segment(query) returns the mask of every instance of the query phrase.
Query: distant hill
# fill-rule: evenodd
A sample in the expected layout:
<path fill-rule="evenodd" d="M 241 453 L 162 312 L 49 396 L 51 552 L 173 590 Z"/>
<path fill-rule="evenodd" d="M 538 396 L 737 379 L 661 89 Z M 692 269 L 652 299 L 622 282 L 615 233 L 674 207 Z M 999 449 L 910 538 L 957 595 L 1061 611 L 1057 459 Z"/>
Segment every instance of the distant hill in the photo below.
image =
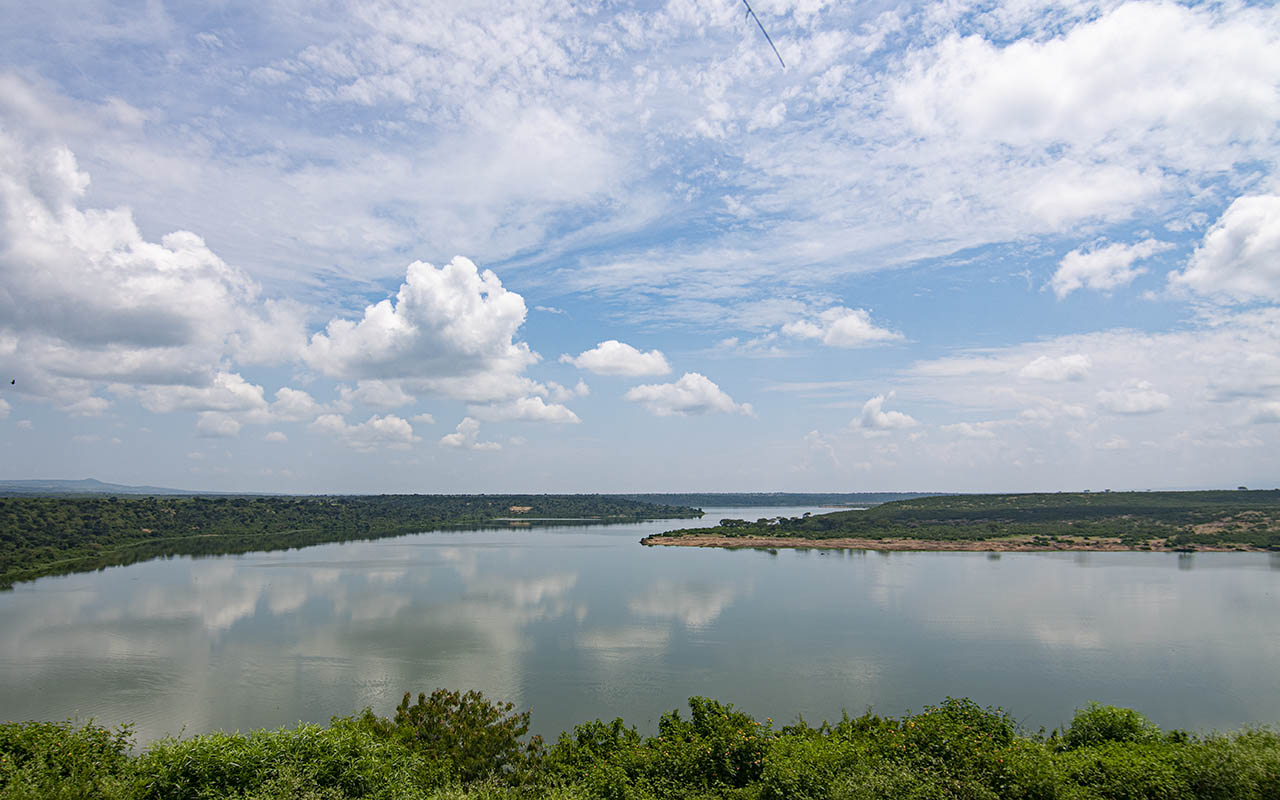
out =
<path fill-rule="evenodd" d="M 217 494 L 213 493 L 149 486 L 136 486 L 107 483 L 93 479 L 79 480 L 0 480 L 0 495 L 6 496 L 25 495 L 104 494 L 127 495 L 175 495 Z"/>
<path fill-rule="evenodd" d="M 715 507 L 817 506 L 855 506 L 876 505 L 888 502 L 934 496 L 944 493 L 909 492 L 853 493 L 814 493 L 762 492 L 758 493 L 647 493 L 618 495 L 624 498 L 658 504 L 688 506 L 700 508 Z"/>

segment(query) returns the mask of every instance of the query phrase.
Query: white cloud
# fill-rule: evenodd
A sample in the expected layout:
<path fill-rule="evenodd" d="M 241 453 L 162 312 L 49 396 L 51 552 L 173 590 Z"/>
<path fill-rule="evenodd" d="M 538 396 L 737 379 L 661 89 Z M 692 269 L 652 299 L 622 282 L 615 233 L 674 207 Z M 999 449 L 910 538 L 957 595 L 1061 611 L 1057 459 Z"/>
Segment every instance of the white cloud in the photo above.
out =
<path fill-rule="evenodd" d="M 232 438 L 238 436 L 243 424 L 230 414 L 219 411 L 204 411 L 199 414 L 196 426 L 199 436 L 213 438 Z"/>
<path fill-rule="evenodd" d="M 573 411 L 558 403 L 547 404 L 541 397 L 532 396 L 517 399 L 503 403 L 479 406 L 473 405 L 468 407 L 468 414 L 482 421 L 495 422 L 516 420 L 527 421 L 538 421 L 556 423 L 580 423 L 580 419 Z"/>
<path fill-rule="evenodd" d="M 1022 38 L 1001 47 L 978 36 L 948 36 L 933 50 L 916 54 L 912 70 L 891 88 L 896 102 L 918 131 L 976 137 L 1016 145 L 1066 142 L 1109 151 L 1112 146 L 1139 145 L 1152 131 L 1159 140 L 1181 145 L 1169 157 L 1182 160 L 1193 155 L 1186 146 L 1188 138 L 1207 145 L 1268 138 L 1279 109 L 1274 77 L 1280 69 L 1273 28 L 1252 12 L 1220 15 L 1210 8 L 1194 9 L 1170 3 L 1127 2 L 1105 10 L 1091 21 L 1072 27 L 1063 36 Z"/>
<path fill-rule="evenodd" d="M 32 420 L 28 419 L 22 419 L 15 422 L 15 427 L 22 430 L 34 430 L 34 424 Z"/>
<path fill-rule="evenodd" d="M 9 132 L 0 132 L 0 315 L 0 335 L 12 337 L 17 360 L 0 359 L 19 373 L 30 391 L 67 402 L 82 400 L 104 382 L 138 385 L 208 385 L 221 362 L 264 327 L 280 328 L 281 308 L 261 306 L 258 285 L 242 271 L 226 264 L 194 233 L 180 230 L 163 236 L 158 244 L 143 238 L 129 209 L 80 209 L 90 181 L 66 146 L 28 145 Z M 255 339 L 253 357 L 270 361 L 271 349 Z M 279 358 L 290 346 L 277 329 L 274 357 Z"/>
<path fill-rule="evenodd" d="M 74 416 L 96 417 L 101 415 L 111 406 L 111 402 L 107 399 L 95 396 L 90 396 L 65 406 L 63 410 Z"/>
<path fill-rule="evenodd" d="M 1081 248 L 1068 253 L 1061 261 L 1049 284 L 1060 299 L 1078 289 L 1085 288 L 1101 291 L 1109 291 L 1129 284 L 1138 276 L 1146 272 L 1144 268 L 1133 268 L 1134 263 L 1171 248 L 1171 244 L 1151 239 L 1147 239 L 1132 245 L 1118 243 L 1092 249 Z"/>
<path fill-rule="evenodd" d="M 995 439 L 996 435 L 993 423 L 989 422 L 972 423 L 968 422 L 962 422 L 940 426 L 941 430 L 952 433 L 964 438 L 975 439 Z"/>
<path fill-rule="evenodd" d="M 894 397 L 895 392 L 891 391 L 887 394 L 874 396 L 864 403 L 860 416 L 854 419 L 851 424 L 861 429 L 875 431 L 901 429 L 913 427 L 918 424 L 914 418 L 902 412 L 894 411 L 884 411 L 883 406 L 886 401 Z"/>
<path fill-rule="evenodd" d="M 1076 353 L 1057 357 L 1045 356 L 1038 356 L 1021 369 L 1018 373 L 1020 377 L 1048 381 L 1084 380 L 1093 362 L 1088 355 Z"/>
<path fill-rule="evenodd" d="M 783 325 L 781 331 L 784 335 L 805 339 L 816 339 L 831 347 L 854 348 L 903 339 L 901 334 L 876 326 L 865 309 L 853 309 L 837 306 L 823 311 L 813 319 L 796 321 Z"/>
<path fill-rule="evenodd" d="M 419 424 L 435 424 L 435 419 L 433 415 L 429 413 L 424 412 L 415 415 L 409 419 L 411 422 Z"/>
<path fill-rule="evenodd" d="M 336 414 L 323 414 L 310 424 L 309 429 L 331 434 L 354 449 L 363 452 L 372 452 L 382 448 L 397 449 L 408 449 L 414 442 L 418 441 L 409 422 L 395 415 L 371 416 L 367 421 L 354 425 L 347 424 L 343 418 Z"/>
<path fill-rule="evenodd" d="M 1250 422 L 1267 424 L 1272 423 L 1280 423 L 1280 401 L 1268 401 L 1259 403 L 1255 406 L 1253 415 Z"/>
<path fill-rule="evenodd" d="M 687 372 L 675 383 L 639 385 L 628 390 L 624 396 L 628 401 L 640 403 L 653 414 L 660 416 L 686 415 L 710 413 L 740 413 L 748 415 L 755 414 L 750 404 L 738 404 L 714 383 L 700 373 Z"/>
<path fill-rule="evenodd" d="M 247 382 L 239 373 L 217 372 L 207 385 L 189 386 L 185 385 L 159 386 L 136 390 L 126 387 L 112 387 L 123 394 L 136 394 L 140 402 L 147 410 L 158 413 L 166 413 L 178 410 L 192 410 L 230 412 L 262 411 L 267 408 L 263 387 Z"/>
<path fill-rule="evenodd" d="M 545 386 L 546 394 L 553 402 L 563 402 L 578 397 L 587 397 L 590 393 L 590 387 L 581 379 L 571 388 L 565 387 L 553 381 L 548 381 Z"/>
<path fill-rule="evenodd" d="M 263 437 L 264 441 L 275 443 L 288 443 L 288 438 L 286 434 L 280 431 L 271 431 Z"/>
<path fill-rule="evenodd" d="M 347 379 L 416 379 L 465 399 L 488 399 L 494 381 L 516 385 L 521 371 L 538 359 L 526 344 L 512 341 L 527 314 L 522 296 L 506 290 L 492 270 L 479 271 L 471 261 L 459 255 L 441 269 L 420 261 L 410 265 L 396 297 L 368 306 L 359 322 L 335 319 L 312 338 L 306 354 L 307 363 L 329 376 Z"/>
<path fill-rule="evenodd" d="M 296 421 L 313 418 L 323 410 L 322 406 L 316 402 L 308 392 L 287 387 L 281 387 L 275 394 L 276 399 L 270 406 L 270 413 L 273 418 L 285 421 Z"/>
<path fill-rule="evenodd" d="M 11 407 L 9 403 L 2 398 L 0 398 L 0 419 L 7 418 L 11 411 Z"/>
<path fill-rule="evenodd" d="M 1106 410 L 1120 414 L 1148 414 L 1166 410 L 1173 404 L 1169 395 L 1157 391 L 1149 381 L 1135 380 L 1129 382 L 1124 388 L 1113 390 L 1100 390 L 1096 396 L 1099 404 Z"/>
<path fill-rule="evenodd" d="M 1175 287 L 1188 289 L 1199 294 L 1243 301 L 1258 300 L 1280 301 L 1280 195 L 1239 196 L 1227 209 L 1206 234 L 1184 271 L 1170 274 L 1170 283 Z"/>
<path fill-rule="evenodd" d="M 597 374 L 618 375 L 633 377 L 669 374 L 671 368 L 664 354 L 656 349 L 644 353 L 628 344 L 613 340 L 607 340 L 599 343 L 595 348 L 583 352 L 575 357 L 565 354 L 561 356 L 560 361 Z"/>
<path fill-rule="evenodd" d="M 389 410 L 413 403 L 416 398 L 406 392 L 398 381 L 362 380 L 357 382 L 355 389 L 345 385 L 339 386 L 339 399 L 336 406 L 347 412 L 357 404 L 384 410 Z"/>
<path fill-rule="evenodd" d="M 464 448 L 474 450 L 496 450 L 501 449 L 501 443 L 490 441 L 483 442 L 478 440 L 480 422 L 470 417 L 464 417 L 457 427 L 454 433 L 443 436 L 439 441 L 440 446 L 455 448 Z"/>

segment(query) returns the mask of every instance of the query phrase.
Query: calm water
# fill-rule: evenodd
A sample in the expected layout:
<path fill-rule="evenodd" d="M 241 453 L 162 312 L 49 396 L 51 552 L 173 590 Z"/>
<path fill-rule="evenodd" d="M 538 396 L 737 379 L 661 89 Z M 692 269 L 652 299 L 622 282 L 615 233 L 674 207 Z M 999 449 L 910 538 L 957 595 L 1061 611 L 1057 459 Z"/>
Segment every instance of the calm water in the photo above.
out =
<path fill-rule="evenodd" d="M 534 710 L 534 730 L 552 734 L 589 718 L 622 716 L 645 731 L 693 694 L 713 696 L 779 722 L 838 717 L 842 709 L 898 714 L 953 695 L 1004 707 L 1031 728 L 1059 726 L 1090 699 L 1139 708 L 1164 727 L 1234 728 L 1246 723 L 1280 724 L 1280 558 L 1275 554 L 1072 554 L 882 553 L 855 551 L 732 551 L 640 547 L 641 536 L 691 522 L 425 534 L 283 552 L 196 559 L 178 558 L 27 583 L 0 595 L 0 719 L 94 719 L 103 724 L 134 721 L 142 743 L 164 734 L 319 722 L 369 706 L 388 715 L 405 689 L 472 688 Z M 808 509 L 721 509 L 705 518 L 792 515 Z"/>

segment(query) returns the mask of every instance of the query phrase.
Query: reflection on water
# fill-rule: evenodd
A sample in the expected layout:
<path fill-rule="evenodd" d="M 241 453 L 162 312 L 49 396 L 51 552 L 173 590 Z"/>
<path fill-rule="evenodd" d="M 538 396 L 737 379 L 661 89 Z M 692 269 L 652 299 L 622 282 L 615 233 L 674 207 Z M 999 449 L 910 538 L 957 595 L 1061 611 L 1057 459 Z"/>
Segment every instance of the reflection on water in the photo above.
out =
<path fill-rule="evenodd" d="M 786 723 L 798 713 L 814 720 L 868 707 L 895 714 L 955 695 L 1006 707 L 1031 727 L 1059 725 L 1090 699 L 1138 707 L 1164 725 L 1200 729 L 1280 722 L 1280 596 L 1276 583 L 1280 554 L 1027 553 L 876 553 L 822 550 L 714 550 L 640 547 L 638 539 L 673 522 L 440 533 L 219 558 L 175 558 L 24 584 L 0 596 L 0 718 L 92 718 L 108 724 L 134 720 L 143 741 L 170 733 L 318 722 L 368 706 L 389 714 L 402 692 L 471 687 L 534 709 L 534 729 L 551 734 L 588 718 L 621 716 L 645 729 L 691 694 L 710 695 Z M 720 517 L 800 515 L 805 509 L 728 509 Z"/>

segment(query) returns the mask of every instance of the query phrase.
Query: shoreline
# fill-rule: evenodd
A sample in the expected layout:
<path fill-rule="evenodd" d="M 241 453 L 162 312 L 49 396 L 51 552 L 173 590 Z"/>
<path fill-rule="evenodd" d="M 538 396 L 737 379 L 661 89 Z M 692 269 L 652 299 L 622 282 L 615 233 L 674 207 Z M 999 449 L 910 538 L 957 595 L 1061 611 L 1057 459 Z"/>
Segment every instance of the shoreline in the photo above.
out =
<path fill-rule="evenodd" d="M 684 536 L 649 536 L 640 540 L 641 545 L 738 549 L 848 549 L 882 551 L 957 552 L 1159 552 L 1168 553 L 1199 552 L 1270 552 L 1265 548 L 1237 545 L 1203 545 L 1191 550 L 1152 546 L 1146 549 L 1123 544 L 1117 539 L 1099 539 L 1075 541 L 1059 541 L 1049 545 L 1035 544 L 1030 539 L 984 540 L 933 540 L 896 538 L 882 539 L 847 538 L 819 539 L 803 539 L 788 537 L 737 537 L 708 534 L 695 534 Z"/>

